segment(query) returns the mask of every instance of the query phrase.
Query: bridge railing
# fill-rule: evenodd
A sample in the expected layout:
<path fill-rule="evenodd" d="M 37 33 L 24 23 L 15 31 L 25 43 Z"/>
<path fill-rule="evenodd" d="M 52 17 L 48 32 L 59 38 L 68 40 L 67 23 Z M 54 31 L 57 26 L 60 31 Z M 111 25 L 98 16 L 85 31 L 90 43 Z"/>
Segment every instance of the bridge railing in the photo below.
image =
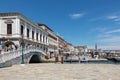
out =
<path fill-rule="evenodd" d="M 20 49 L 12 51 L 4 52 L 1 54 L 0 55 L 0 63 L 4 63 L 5 62 L 13 59 L 18 57 L 22 55 L 22 49 L 20 47 Z M 25 55 L 26 54 L 32 52 L 40 52 L 44 55 L 46 55 L 44 51 L 45 50 L 43 50 L 39 48 L 24 48 L 23 50 Z"/>

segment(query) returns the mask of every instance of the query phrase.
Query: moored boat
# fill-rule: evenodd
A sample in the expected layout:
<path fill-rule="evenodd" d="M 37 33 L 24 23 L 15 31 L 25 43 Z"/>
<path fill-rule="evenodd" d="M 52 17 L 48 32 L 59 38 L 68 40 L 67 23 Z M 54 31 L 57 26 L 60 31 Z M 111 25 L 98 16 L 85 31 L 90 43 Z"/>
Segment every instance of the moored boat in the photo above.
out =
<path fill-rule="evenodd" d="M 120 57 L 115 57 L 113 58 L 117 61 L 120 61 Z"/>

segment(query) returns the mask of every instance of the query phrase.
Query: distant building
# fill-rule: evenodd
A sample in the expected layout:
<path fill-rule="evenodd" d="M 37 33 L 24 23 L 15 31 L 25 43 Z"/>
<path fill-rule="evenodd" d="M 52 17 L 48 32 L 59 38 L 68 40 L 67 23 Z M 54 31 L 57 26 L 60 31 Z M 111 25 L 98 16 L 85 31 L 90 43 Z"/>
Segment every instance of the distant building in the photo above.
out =
<path fill-rule="evenodd" d="M 120 53 L 120 50 L 104 50 L 101 52 L 108 53 Z"/>
<path fill-rule="evenodd" d="M 79 53 L 83 53 L 86 52 L 84 53 L 88 52 L 87 46 L 75 46 L 74 48 L 78 50 Z"/>
<path fill-rule="evenodd" d="M 66 49 L 66 44 L 65 40 L 61 37 L 57 35 L 58 41 L 58 46 L 59 54 L 62 54 Z"/>
<path fill-rule="evenodd" d="M 74 48 L 72 44 L 66 41 L 60 36 L 57 35 L 58 39 L 58 46 L 59 54 L 74 53 Z"/>
<path fill-rule="evenodd" d="M 71 43 L 66 43 L 66 51 L 70 52 L 68 51 L 74 51 L 74 48 Z"/>

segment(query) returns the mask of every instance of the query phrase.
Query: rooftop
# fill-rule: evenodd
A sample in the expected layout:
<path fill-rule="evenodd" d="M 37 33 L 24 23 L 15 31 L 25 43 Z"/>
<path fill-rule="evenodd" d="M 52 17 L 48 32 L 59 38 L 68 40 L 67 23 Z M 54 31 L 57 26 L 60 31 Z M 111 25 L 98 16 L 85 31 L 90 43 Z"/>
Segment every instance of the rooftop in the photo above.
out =
<path fill-rule="evenodd" d="M 38 23 L 38 26 L 44 26 L 48 29 L 53 32 L 53 30 L 46 25 L 44 24 Z"/>
<path fill-rule="evenodd" d="M 11 16 L 20 16 L 31 22 L 33 24 L 37 26 L 38 26 L 38 24 L 32 21 L 28 18 L 22 14 L 18 12 L 9 12 L 5 13 L 0 13 L 0 17 Z"/>
<path fill-rule="evenodd" d="M 16 16 L 20 15 L 24 16 L 20 13 L 16 12 L 10 12 L 6 13 L 0 13 L 0 16 Z"/>

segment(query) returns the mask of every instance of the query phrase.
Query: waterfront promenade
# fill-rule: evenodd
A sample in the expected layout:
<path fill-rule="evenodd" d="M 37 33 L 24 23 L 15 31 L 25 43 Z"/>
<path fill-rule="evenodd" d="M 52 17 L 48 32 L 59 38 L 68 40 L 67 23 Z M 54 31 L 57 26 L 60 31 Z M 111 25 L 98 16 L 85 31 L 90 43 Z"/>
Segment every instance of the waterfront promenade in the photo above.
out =
<path fill-rule="evenodd" d="M 53 63 L 43 63 L 39 64 L 28 64 L 24 66 L 16 65 L 11 66 L 13 67 L 4 68 L 0 68 L 0 80 L 120 80 L 120 65 L 108 64 L 65 64 L 55 63 L 57 64 Z"/>

